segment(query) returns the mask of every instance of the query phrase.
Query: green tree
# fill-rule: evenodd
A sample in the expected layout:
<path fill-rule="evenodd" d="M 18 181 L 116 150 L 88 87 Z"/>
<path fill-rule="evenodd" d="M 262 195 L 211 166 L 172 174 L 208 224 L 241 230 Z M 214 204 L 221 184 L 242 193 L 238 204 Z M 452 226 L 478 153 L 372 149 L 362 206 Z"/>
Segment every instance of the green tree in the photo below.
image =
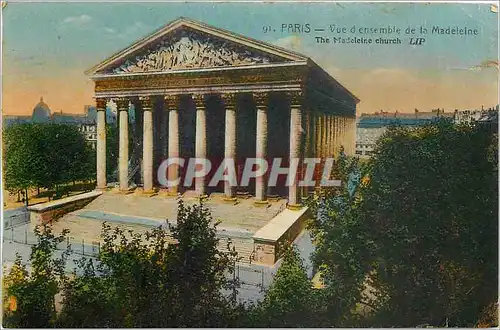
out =
<path fill-rule="evenodd" d="M 226 252 L 217 249 L 216 227 L 207 208 L 203 205 L 185 206 L 180 200 L 176 224 L 168 230 L 162 226 L 144 234 L 125 232 L 119 228 L 112 229 L 106 224 L 103 229 L 101 251 L 95 263 L 91 260 L 82 260 L 79 268 L 83 273 L 66 282 L 64 288 L 63 309 L 58 324 L 65 327 L 225 327 L 234 325 L 240 309 L 230 298 L 225 296 L 222 291 L 228 284 L 225 276 L 233 270 L 237 255 L 233 249 Z"/>
<path fill-rule="evenodd" d="M 55 296 L 59 291 L 60 286 L 65 277 L 64 271 L 68 254 L 66 250 L 59 259 L 54 257 L 54 252 L 57 245 L 63 241 L 67 232 L 65 231 L 60 235 L 57 236 L 52 233 L 49 226 L 40 227 L 38 225 L 35 230 L 38 241 L 36 245 L 32 247 L 32 251 L 29 260 L 29 268 L 21 262 L 21 258 L 18 255 L 14 264 L 10 272 L 4 279 L 7 284 L 6 288 L 7 294 L 6 296 L 16 301 L 16 306 L 15 310 L 4 310 L 3 322 L 5 327 L 34 328 L 50 327 L 54 325 L 56 320 L 55 301 Z"/>
<path fill-rule="evenodd" d="M 228 308 L 230 300 L 222 294 L 222 289 L 230 287 L 226 275 L 234 272 L 234 266 L 237 260 L 237 252 L 228 244 L 226 251 L 221 251 L 218 247 L 219 240 L 216 236 L 218 222 L 214 223 L 209 210 L 203 204 L 187 206 L 180 200 L 178 206 L 177 224 L 172 229 L 172 236 L 179 243 L 169 246 L 170 257 L 169 262 L 169 273 L 171 280 L 171 284 L 174 289 L 171 296 L 171 307 L 169 311 L 172 321 L 169 326 L 210 327 L 228 327 L 232 321 L 232 308 Z"/>
<path fill-rule="evenodd" d="M 84 136 L 79 132 L 77 127 L 71 125 L 45 124 L 39 138 L 39 142 L 42 146 L 46 174 L 43 186 L 47 188 L 55 187 L 57 192 L 59 185 L 89 177 L 96 172 L 91 170 L 95 167 L 95 157 L 93 157 L 89 147 L 85 141 Z"/>
<path fill-rule="evenodd" d="M 14 125 L 3 130 L 4 154 L 4 180 L 5 186 L 10 193 L 13 194 L 23 191 L 26 197 L 26 204 L 28 204 L 27 193 L 28 189 L 42 185 L 45 175 L 45 167 L 43 154 L 43 150 L 40 145 L 39 135 L 42 131 L 39 125 L 24 124 L 22 125 Z"/>
<path fill-rule="evenodd" d="M 369 271 L 372 257 L 370 253 L 370 238 L 359 215 L 359 208 L 362 203 L 362 191 L 366 184 L 368 168 L 357 158 L 349 157 L 342 150 L 334 166 L 332 176 L 336 179 L 341 181 L 341 187 L 324 187 L 318 191 L 314 197 L 309 198 L 307 204 L 313 217 L 308 226 L 311 232 L 315 247 L 312 257 L 313 264 L 320 274 L 320 280 L 324 284 L 323 295 L 323 303 L 326 309 L 326 321 L 328 326 L 350 326 L 355 325 L 359 309 L 365 310 L 370 305 L 370 301 L 363 293 L 365 289 L 365 278 Z"/>
<path fill-rule="evenodd" d="M 54 124 L 23 124 L 9 127 L 4 132 L 4 152 L 5 180 L 6 188 L 12 193 L 22 190 L 26 192 L 28 188 L 43 187 L 48 189 L 57 188 L 62 184 L 77 180 L 89 180 L 95 176 L 95 157 L 94 153 L 85 141 L 84 137 L 75 126 Z"/>
<path fill-rule="evenodd" d="M 267 290 L 264 299 L 255 308 L 249 312 L 250 322 L 249 326 L 268 327 L 318 327 L 325 326 L 323 322 L 325 314 L 325 310 L 322 300 L 322 291 L 313 288 L 312 283 L 308 278 L 302 259 L 299 254 L 295 245 L 283 246 L 282 262 L 271 285 Z"/>
<path fill-rule="evenodd" d="M 498 242 L 498 179 L 496 158 L 491 156 L 491 148 L 498 143 L 491 132 L 472 126 L 454 126 L 449 123 L 440 123 L 413 130 L 397 127 L 390 129 L 380 140 L 370 164 L 370 183 L 363 193 L 363 201 L 360 210 L 360 222 L 364 224 L 374 259 L 374 271 L 371 277 L 371 284 L 376 290 L 378 312 L 372 323 L 379 326 L 416 326 L 420 324 L 459 326 L 472 326 L 478 318 L 479 312 L 489 304 L 497 300 Z"/>

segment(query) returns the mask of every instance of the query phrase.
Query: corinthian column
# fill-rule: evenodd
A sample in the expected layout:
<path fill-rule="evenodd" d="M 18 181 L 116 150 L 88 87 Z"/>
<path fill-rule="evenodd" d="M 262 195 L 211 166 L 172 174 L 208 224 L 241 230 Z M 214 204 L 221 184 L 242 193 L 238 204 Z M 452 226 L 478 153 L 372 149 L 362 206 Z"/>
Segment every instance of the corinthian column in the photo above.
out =
<path fill-rule="evenodd" d="M 335 143 L 336 151 L 337 158 L 340 152 L 341 139 L 340 128 L 340 118 L 342 118 L 338 116 L 336 117 L 335 126 L 335 133 L 337 138 Z"/>
<path fill-rule="evenodd" d="M 96 161 L 97 169 L 96 167 L 97 179 L 97 190 L 104 190 L 107 184 L 106 179 L 106 106 L 107 100 L 102 98 L 96 99 L 97 119 L 97 143 L 96 150 L 97 154 Z"/>
<path fill-rule="evenodd" d="M 268 97 L 267 93 L 254 93 L 253 95 L 256 105 L 257 110 L 256 129 L 256 158 L 265 159 L 267 158 L 268 122 L 268 116 L 267 111 L 268 101 Z M 255 197 L 257 205 L 268 204 L 266 195 L 267 187 L 267 179 L 265 175 L 256 177 L 256 188 Z"/>
<path fill-rule="evenodd" d="M 332 116 L 329 114 L 327 114 L 327 153 L 326 158 L 328 158 L 332 156 L 332 142 L 333 138 L 332 129 Z"/>
<path fill-rule="evenodd" d="M 232 166 L 235 167 L 236 151 L 236 95 L 233 93 L 225 93 L 221 95 L 221 97 L 224 103 L 225 109 L 225 148 L 224 155 L 225 157 L 224 162 L 232 162 Z M 225 195 L 224 200 L 230 202 L 236 201 L 235 192 L 235 187 L 232 186 L 230 181 L 225 181 L 224 191 Z M 229 175 L 235 174 L 231 172 Z"/>
<path fill-rule="evenodd" d="M 323 120 L 324 118 L 323 124 L 324 130 L 323 135 L 324 133 L 324 139 L 323 143 L 324 149 L 324 156 L 325 158 L 328 157 L 328 146 L 329 148 L 328 141 L 328 133 L 329 135 L 328 129 L 329 131 L 328 124 L 328 116 L 327 114 L 323 114 Z"/>
<path fill-rule="evenodd" d="M 147 194 L 148 193 L 153 193 L 153 120 L 152 111 L 153 109 L 151 97 L 147 96 L 139 98 L 143 109 L 143 192 Z"/>
<path fill-rule="evenodd" d="M 170 95 L 165 97 L 165 105 L 168 112 L 169 119 L 168 120 L 169 127 L 168 128 L 168 158 L 172 159 L 180 157 L 179 129 L 179 119 L 178 110 L 180 97 L 177 95 Z M 167 172 L 167 177 L 169 182 L 174 182 L 178 179 L 179 175 L 179 167 L 177 164 L 173 164 L 168 167 Z M 168 186 L 168 190 L 170 195 L 177 195 L 178 191 L 178 183 Z"/>
<path fill-rule="evenodd" d="M 324 129 L 323 122 L 323 115 L 320 113 L 317 118 L 318 132 L 318 157 L 323 158 L 323 133 Z"/>
<path fill-rule="evenodd" d="M 303 92 L 288 92 L 290 99 L 290 148 L 289 152 L 290 164 L 296 159 L 300 160 L 302 152 L 301 148 L 302 130 L 302 100 Z M 298 188 L 298 179 L 295 175 L 298 173 L 294 173 L 294 170 L 291 165 L 288 176 L 290 185 L 289 183 L 288 205 L 290 209 L 301 209 L 300 200 L 300 194 Z"/>
<path fill-rule="evenodd" d="M 128 146 L 129 142 L 128 131 L 128 120 L 129 100 L 126 98 L 121 98 L 116 100 L 118 110 L 119 114 L 119 185 L 121 191 L 128 191 L 128 166 L 129 150 Z"/>
<path fill-rule="evenodd" d="M 345 131 L 346 133 L 345 127 L 346 129 L 345 122 L 345 117 L 342 117 L 341 120 L 341 136 L 342 146 L 344 149 L 344 153 L 347 154 L 347 151 L 346 142 L 347 140 L 346 135 Z"/>
<path fill-rule="evenodd" d="M 332 114 L 330 123 L 331 137 L 330 146 L 331 148 L 330 157 L 334 157 L 335 155 L 335 147 L 334 149 L 335 144 L 334 144 L 336 139 L 335 130 L 335 115 L 334 117 Z"/>
<path fill-rule="evenodd" d="M 196 110 L 196 129 L 195 150 L 195 154 L 196 158 L 206 159 L 206 111 L 204 101 L 204 94 L 193 94 L 192 97 L 195 102 Z M 206 195 L 205 177 L 197 177 L 195 183 L 195 188 L 197 193 L 200 198 Z"/>
<path fill-rule="evenodd" d="M 347 137 L 348 139 L 347 146 L 348 155 L 352 155 L 352 124 L 351 119 L 349 116 L 346 120 L 347 128 Z"/>
<path fill-rule="evenodd" d="M 337 158 L 338 146 L 337 148 L 338 138 L 339 138 L 337 132 L 337 116 L 334 116 L 333 119 L 333 127 L 334 139 L 332 144 L 333 146 L 333 155 L 336 159 Z"/>
<path fill-rule="evenodd" d="M 321 158 L 321 115 L 320 113 L 316 113 L 315 119 L 316 127 L 316 132 L 315 137 L 316 135 L 316 157 Z"/>

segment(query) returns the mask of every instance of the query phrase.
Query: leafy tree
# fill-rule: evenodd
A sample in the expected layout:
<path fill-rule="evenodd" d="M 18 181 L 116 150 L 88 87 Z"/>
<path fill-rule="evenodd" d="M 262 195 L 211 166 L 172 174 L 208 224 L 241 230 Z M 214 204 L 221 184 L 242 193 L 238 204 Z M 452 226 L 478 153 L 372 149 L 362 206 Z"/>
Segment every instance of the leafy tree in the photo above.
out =
<path fill-rule="evenodd" d="M 360 223 L 364 224 L 374 258 L 374 271 L 371 275 L 371 284 L 376 290 L 378 312 L 372 324 L 387 326 L 415 326 L 422 324 L 457 326 L 472 326 L 478 318 L 479 312 L 489 304 L 497 300 L 498 242 L 498 179 L 496 159 L 491 156 L 491 148 L 498 143 L 490 132 L 474 126 L 454 126 L 448 123 L 442 122 L 434 125 L 412 130 L 399 127 L 392 128 L 380 140 L 370 164 L 370 183 L 363 193 L 363 201 L 360 210 Z"/>
<path fill-rule="evenodd" d="M 96 262 L 83 259 L 79 268 L 83 273 L 66 282 L 64 288 L 63 309 L 58 324 L 65 327 L 218 327 L 234 325 L 241 309 L 230 298 L 223 295 L 222 290 L 227 286 L 226 273 L 234 271 L 236 256 L 234 249 L 225 252 L 217 249 L 216 227 L 207 208 L 202 205 L 186 206 L 180 200 L 176 225 L 170 228 L 171 234 L 162 226 L 144 234 L 128 232 L 105 225 L 102 236 L 104 242 Z"/>
<path fill-rule="evenodd" d="M 43 151 L 40 147 L 39 142 L 39 134 L 42 132 L 39 125 L 24 124 L 22 125 L 14 125 L 3 130 L 4 154 L 4 179 L 5 185 L 9 192 L 13 194 L 23 191 L 27 198 L 27 190 L 42 184 L 45 174 L 45 167 L 43 155 Z M 29 203 L 26 197 L 26 203 Z"/>
<path fill-rule="evenodd" d="M 73 181 L 89 177 L 95 172 L 87 172 L 95 167 L 95 158 L 91 156 L 92 154 L 89 147 L 86 143 L 83 135 L 78 131 L 77 127 L 69 125 L 48 124 L 43 127 L 39 142 L 42 146 L 43 156 L 45 163 L 46 174 L 43 186 L 47 188 L 51 188 L 55 186 L 57 191 L 59 185 Z"/>
<path fill-rule="evenodd" d="M 333 169 L 332 177 L 341 181 L 341 187 L 325 187 L 319 190 L 316 195 L 307 201 L 310 211 L 314 215 L 312 221 L 308 224 L 315 246 L 315 250 L 312 256 L 312 260 L 315 267 L 320 273 L 320 278 L 324 285 L 323 296 L 327 322 L 328 326 L 350 326 L 354 324 L 359 308 L 364 309 L 369 308 L 370 302 L 364 294 L 366 276 L 369 272 L 371 259 L 370 248 L 370 238 L 359 215 L 359 208 L 362 203 L 362 191 L 368 182 L 367 169 L 358 158 L 348 157 L 342 150 Z"/>
<path fill-rule="evenodd" d="M 229 326 L 231 319 L 230 310 L 228 311 L 229 300 L 222 293 L 222 289 L 230 287 L 225 274 L 234 272 L 234 266 L 237 260 L 237 254 L 235 250 L 230 248 L 229 243 L 227 251 L 218 250 L 218 240 L 216 236 L 216 227 L 218 222 L 214 224 L 209 209 L 202 205 L 185 206 L 180 199 L 178 207 L 177 225 L 172 228 L 172 236 L 179 243 L 168 246 L 171 254 L 169 269 L 169 274 L 173 281 L 172 302 L 177 301 L 182 304 L 172 304 L 180 309 L 170 308 L 172 321 L 171 326 L 208 327 L 218 327 Z"/>
<path fill-rule="evenodd" d="M 16 261 L 8 275 L 5 277 L 7 297 L 15 302 L 16 307 L 8 310 L 4 310 L 4 326 L 9 327 L 34 328 L 48 327 L 53 326 L 56 318 L 55 305 L 55 295 L 58 293 L 60 285 L 64 280 L 64 269 L 68 253 L 63 253 L 60 258 L 54 258 L 54 251 L 59 243 L 63 241 L 67 231 L 56 237 L 51 231 L 50 227 L 46 226 L 43 227 L 37 226 L 35 230 L 38 242 L 32 249 L 30 257 L 30 269 L 23 265 L 19 256 L 16 257 Z"/>
<path fill-rule="evenodd" d="M 95 177 L 95 154 L 86 143 L 83 136 L 75 126 L 54 124 L 23 124 L 9 127 L 4 131 L 5 157 L 5 183 L 8 190 L 13 194 L 22 189 L 26 192 L 28 188 L 41 187 L 49 189 L 57 187 L 62 184 L 77 180 L 88 180 Z"/>
<path fill-rule="evenodd" d="M 282 263 L 279 268 L 273 282 L 266 292 L 264 300 L 256 306 L 254 310 L 249 313 L 251 326 L 268 327 L 313 327 L 326 326 L 322 323 L 325 311 L 322 302 L 322 291 L 313 288 L 312 283 L 308 278 L 302 259 L 294 245 L 283 246 L 283 258 Z"/>

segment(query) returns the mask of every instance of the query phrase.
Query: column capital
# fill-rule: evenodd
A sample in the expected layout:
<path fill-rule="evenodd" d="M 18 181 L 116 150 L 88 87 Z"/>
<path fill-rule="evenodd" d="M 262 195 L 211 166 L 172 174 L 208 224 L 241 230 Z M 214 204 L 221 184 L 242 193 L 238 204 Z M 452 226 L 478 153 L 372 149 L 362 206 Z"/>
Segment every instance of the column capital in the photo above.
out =
<path fill-rule="evenodd" d="M 267 92 L 253 92 L 252 95 L 257 107 L 266 107 L 268 104 L 269 97 L 269 93 Z"/>
<path fill-rule="evenodd" d="M 302 91 L 289 91 L 285 92 L 288 97 L 289 97 L 291 106 L 300 106 L 302 103 L 304 98 L 304 94 L 306 94 Z"/>
<path fill-rule="evenodd" d="M 151 96 L 139 96 L 139 98 L 138 98 L 143 110 L 146 111 L 151 111 L 153 108 L 153 101 Z"/>
<path fill-rule="evenodd" d="M 116 98 L 112 100 L 117 104 L 118 111 L 128 111 L 129 107 L 129 102 L 131 101 L 127 98 Z"/>
<path fill-rule="evenodd" d="M 108 100 L 105 98 L 96 98 L 96 107 L 97 111 L 105 111 L 106 109 L 106 105 Z"/>
<path fill-rule="evenodd" d="M 205 102 L 204 104 L 205 96 L 206 95 L 199 93 L 195 93 L 191 95 L 197 109 L 200 108 L 205 108 Z"/>
<path fill-rule="evenodd" d="M 178 108 L 180 101 L 180 95 L 165 95 L 164 98 L 165 105 L 167 106 L 167 110 L 175 110 Z"/>
<path fill-rule="evenodd" d="M 236 103 L 236 94 L 232 92 L 224 92 L 220 94 L 220 96 L 223 101 L 226 108 L 234 108 L 234 107 Z"/>

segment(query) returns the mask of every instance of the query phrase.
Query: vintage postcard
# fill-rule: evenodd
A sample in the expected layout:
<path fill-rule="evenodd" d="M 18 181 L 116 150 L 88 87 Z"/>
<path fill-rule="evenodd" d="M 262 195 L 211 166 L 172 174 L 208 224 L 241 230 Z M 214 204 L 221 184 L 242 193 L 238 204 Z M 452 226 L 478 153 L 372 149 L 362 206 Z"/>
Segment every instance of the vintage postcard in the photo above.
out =
<path fill-rule="evenodd" d="M 498 2 L 149 2 L 29 2 L 2 1 L 1 181 L 2 193 L 2 326 L 7 328 L 348 327 L 498 327 L 498 181 L 499 21 Z"/>

